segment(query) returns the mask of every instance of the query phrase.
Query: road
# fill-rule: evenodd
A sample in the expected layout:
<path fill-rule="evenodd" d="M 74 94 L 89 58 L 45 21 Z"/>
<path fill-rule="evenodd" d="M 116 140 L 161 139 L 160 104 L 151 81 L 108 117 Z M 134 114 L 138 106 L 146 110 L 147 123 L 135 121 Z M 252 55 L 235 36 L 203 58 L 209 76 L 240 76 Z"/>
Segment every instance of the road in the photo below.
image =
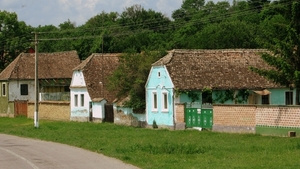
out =
<path fill-rule="evenodd" d="M 137 169 L 137 167 L 127 164 L 119 160 L 112 158 L 99 154 L 82 149 L 62 144 L 50 142 L 24 138 L 2 134 L 0 134 L 0 169 L 55 169 L 120 169 Z"/>

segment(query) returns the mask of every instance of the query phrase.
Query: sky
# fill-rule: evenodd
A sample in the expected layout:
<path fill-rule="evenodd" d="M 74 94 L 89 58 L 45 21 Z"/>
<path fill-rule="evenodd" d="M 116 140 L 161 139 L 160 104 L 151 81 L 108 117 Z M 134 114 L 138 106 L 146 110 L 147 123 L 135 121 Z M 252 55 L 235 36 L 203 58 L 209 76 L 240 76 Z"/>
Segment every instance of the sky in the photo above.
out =
<path fill-rule="evenodd" d="M 121 13 L 125 11 L 126 7 L 130 7 L 136 4 L 141 5 L 145 10 L 151 9 L 157 12 L 160 12 L 170 18 L 173 11 L 180 8 L 183 0 L 0 0 L 0 10 L 3 11 L 15 12 L 18 16 L 18 21 L 24 21 L 28 25 L 30 25 L 34 27 L 48 25 L 52 25 L 57 26 L 62 23 L 69 20 L 74 23 L 78 26 L 85 24 L 89 19 L 104 11 L 107 13 L 112 12 L 116 12 Z"/>
<path fill-rule="evenodd" d="M 0 0 L 0 9 L 1 11 L 5 10 L 11 12 L 15 12 L 18 16 L 18 21 L 24 21 L 28 25 L 30 25 L 34 27 L 48 25 L 52 25 L 57 26 L 62 23 L 69 20 L 79 26 L 85 23 L 89 19 L 103 11 L 107 13 L 111 12 L 115 12 L 122 13 L 126 8 L 136 4 L 140 5 L 147 10 L 150 9 L 160 12 L 168 16 L 171 16 L 173 10 L 179 9 L 182 3 L 182 0 Z"/>

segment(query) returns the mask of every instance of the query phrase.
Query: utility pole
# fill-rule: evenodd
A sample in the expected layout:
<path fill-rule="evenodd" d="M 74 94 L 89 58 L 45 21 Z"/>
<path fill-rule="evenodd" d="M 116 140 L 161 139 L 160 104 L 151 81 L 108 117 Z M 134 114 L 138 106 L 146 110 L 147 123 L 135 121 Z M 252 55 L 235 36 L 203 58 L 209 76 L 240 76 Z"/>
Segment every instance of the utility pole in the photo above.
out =
<path fill-rule="evenodd" d="M 38 35 L 36 31 L 35 33 L 35 104 L 34 121 L 34 127 L 37 128 L 39 127 L 38 108 L 39 96 L 39 89 L 38 72 Z"/>

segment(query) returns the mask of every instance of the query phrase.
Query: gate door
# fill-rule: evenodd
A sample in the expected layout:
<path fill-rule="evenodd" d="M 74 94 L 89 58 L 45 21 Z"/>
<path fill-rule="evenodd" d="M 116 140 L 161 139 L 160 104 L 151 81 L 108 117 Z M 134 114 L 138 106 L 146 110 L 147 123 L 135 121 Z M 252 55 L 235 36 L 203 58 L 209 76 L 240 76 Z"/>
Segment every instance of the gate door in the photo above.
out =
<path fill-rule="evenodd" d="M 15 100 L 14 103 L 14 114 L 15 118 L 17 116 L 23 116 L 27 117 L 28 102 L 23 100 Z"/>
<path fill-rule="evenodd" d="M 112 122 L 113 123 L 114 122 L 114 118 L 113 105 L 109 105 L 105 104 L 105 116 L 104 121 L 107 122 Z"/>
<path fill-rule="evenodd" d="M 195 127 L 199 127 L 204 128 L 211 129 L 213 124 L 213 109 L 209 109 L 191 108 L 185 108 L 185 117 L 186 127 L 190 128 Z"/>

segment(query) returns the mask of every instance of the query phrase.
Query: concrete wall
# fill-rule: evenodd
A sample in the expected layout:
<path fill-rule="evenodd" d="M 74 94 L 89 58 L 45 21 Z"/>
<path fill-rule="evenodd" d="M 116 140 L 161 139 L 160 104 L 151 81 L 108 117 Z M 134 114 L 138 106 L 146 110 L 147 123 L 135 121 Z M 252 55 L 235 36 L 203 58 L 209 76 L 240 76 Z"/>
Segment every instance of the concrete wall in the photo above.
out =
<path fill-rule="evenodd" d="M 69 121 L 70 119 L 70 102 L 58 102 L 52 101 L 54 102 L 40 102 L 39 105 L 39 119 L 55 120 L 64 121 Z M 29 102 L 28 105 L 28 118 L 34 118 L 34 114 L 35 106 L 33 102 Z"/>

